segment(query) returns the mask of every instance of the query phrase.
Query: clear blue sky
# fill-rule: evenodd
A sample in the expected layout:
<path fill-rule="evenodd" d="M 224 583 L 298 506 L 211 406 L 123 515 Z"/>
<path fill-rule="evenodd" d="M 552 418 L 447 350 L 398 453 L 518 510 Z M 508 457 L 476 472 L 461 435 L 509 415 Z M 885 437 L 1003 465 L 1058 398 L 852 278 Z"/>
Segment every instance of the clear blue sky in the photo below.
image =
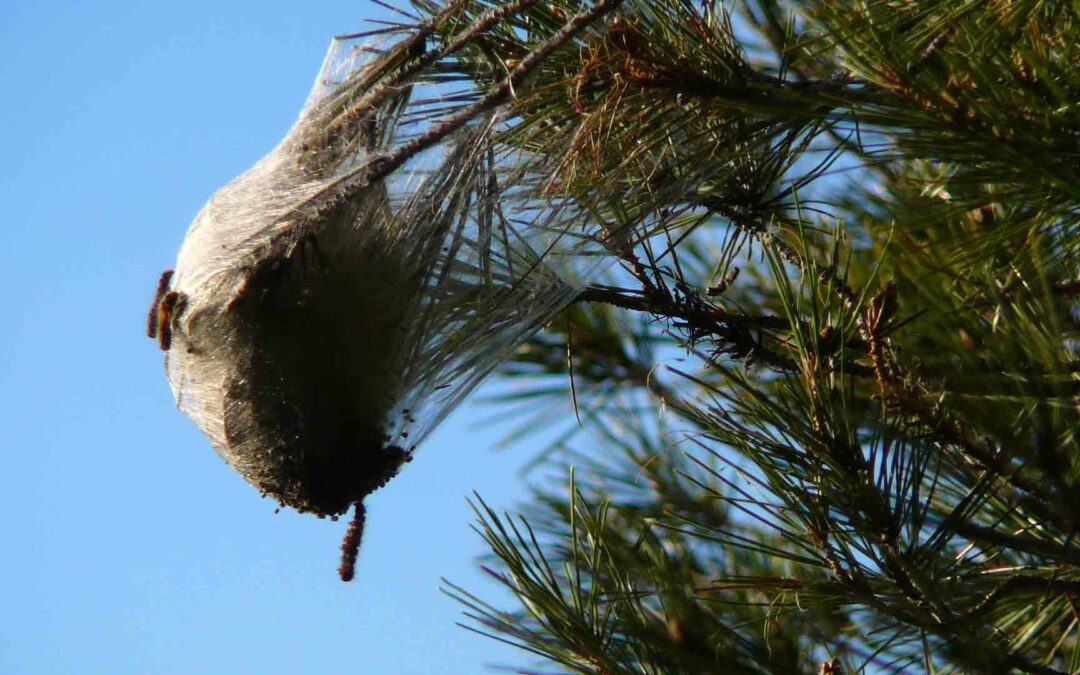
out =
<path fill-rule="evenodd" d="M 494 432 L 471 429 L 478 410 L 465 408 L 429 440 L 401 476 L 369 500 L 369 522 L 355 582 L 346 586 L 336 578 L 337 550 L 345 524 L 280 513 L 221 462 L 195 427 L 173 407 L 158 350 L 143 334 L 145 312 L 160 270 L 170 266 L 189 222 L 208 195 L 273 147 L 299 110 L 333 34 L 363 29 L 363 19 L 388 14 L 367 2 L 8 2 L 0 12 L 0 87 L 6 102 L 0 107 L 2 236 L 0 251 L 0 410 L 5 433 L 0 516 L 5 540 L 1 562 L 0 673 L 228 673 L 483 673 L 485 664 L 528 662 L 525 655 L 454 626 L 462 608 L 437 591 L 440 575 L 495 599 L 500 595 L 475 569 L 474 558 L 483 551 L 464 498 L 474 488 L 499 509 L 523 496 L 516 470 L 529 458 L 527 447 L 493 453 Z"/>

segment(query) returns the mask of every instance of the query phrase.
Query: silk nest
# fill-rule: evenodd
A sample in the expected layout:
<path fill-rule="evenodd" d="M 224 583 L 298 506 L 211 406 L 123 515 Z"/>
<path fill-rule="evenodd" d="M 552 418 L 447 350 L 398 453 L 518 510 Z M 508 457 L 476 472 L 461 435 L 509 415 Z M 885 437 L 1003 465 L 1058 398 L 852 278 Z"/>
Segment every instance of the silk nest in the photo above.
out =
<path fill-rule="evenodd" d="M 562 309 L 610 261 L 593 237 L 569 233 L 564 205 L 537 197 L 522 156 L 497 141 L 510 113 L 504 104 L 490 107 L 424 146 L 455 112 L 483 95 L 447 83 L 436 64 L 412 73 L 406 64 L 424 53 L 424 39 L 336 39 L 298 120 L 276 149 L 212 196 L 196 217 L 183 242 L 173 274 L 163 276 L 148 326 L 165 350 L 166 374 L 179 407 L 199 426 L 220 456 L 263 494 L 301 512 L 337 517 L 390 479 L 437 424 L 509 353 Z"/>

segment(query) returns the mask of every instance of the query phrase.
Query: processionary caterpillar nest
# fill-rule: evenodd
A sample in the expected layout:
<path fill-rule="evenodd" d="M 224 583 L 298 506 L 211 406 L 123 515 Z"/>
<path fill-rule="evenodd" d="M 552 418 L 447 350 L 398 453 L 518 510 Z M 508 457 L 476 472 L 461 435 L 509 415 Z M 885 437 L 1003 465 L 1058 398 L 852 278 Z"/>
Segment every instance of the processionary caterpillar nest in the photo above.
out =
<path fill-rule="evenodd" d="M 174 271 L 163 276 L 148 319 L 148 333 L 165 349 L 166 371 L 179 407 L 202 429 L 218 453 L 259 491 L 298 511 L 336 518 L 356 504 L 356 516 L 346 540 L 342 577 L 350 578 L 364 519 L 362 499 L 394 476 L 419 443 L 512 349 L 561 310 L 607 261 L 592 237 L 567 231 L 568 206 L 536 198 L 518 157 L 501 148 L 496 138 L 508 115 L 504 105 L 481 105 L 488 92 L 463 90 L 469 78 L 447 84 L 454 65 L 452 50 L 440 45 L 426 49 L 431 27 L 422 25 L 402 41 L 336 39 L 300 117 L 280 144 L 257 164 L 216 193 L 202 209 L 186 234 Z"/>

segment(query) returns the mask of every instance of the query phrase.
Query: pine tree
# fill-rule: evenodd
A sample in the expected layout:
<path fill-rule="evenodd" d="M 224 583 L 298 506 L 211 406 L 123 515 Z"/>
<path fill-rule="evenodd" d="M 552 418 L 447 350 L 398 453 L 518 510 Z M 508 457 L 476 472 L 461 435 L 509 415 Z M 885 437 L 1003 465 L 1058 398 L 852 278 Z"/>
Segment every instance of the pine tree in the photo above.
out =
<path fill-rule="evenodd" d="M 576 204 L 604 234 L 599 240 L 617 263 L 557 320 L 522 346 L 500 370 L 498 405 L 528 414 L 514 437 L 577 416 L 536 460 L 533 500 L 519 517 L 495 513 L 477 497 L 478 528 L 493 553 L 487 569 L 521 601 L 517 609 L 492 607 L 471 591 L 448 585 L 483 632 L 522 647 L 546 669 L 593 673 L 1080 672 L 1080 455 L 1078 451 L 1080 295 L 1080 5 L 1062 0 L 746 0 L 718 3 L 665 0 L 608 1 L 612 13 L 593 12 L 522 78 L 533 44 L 555 35 L 590 4 L 554 0 L 516 3 L 515 11 L 457 52 L 455 67 L 482 90 L 508 83 L 514 113 L 499 141 L 528 155 L 538 194 Z M 499 3 L 492 0 L 413 1 L 445 43 Z"/>

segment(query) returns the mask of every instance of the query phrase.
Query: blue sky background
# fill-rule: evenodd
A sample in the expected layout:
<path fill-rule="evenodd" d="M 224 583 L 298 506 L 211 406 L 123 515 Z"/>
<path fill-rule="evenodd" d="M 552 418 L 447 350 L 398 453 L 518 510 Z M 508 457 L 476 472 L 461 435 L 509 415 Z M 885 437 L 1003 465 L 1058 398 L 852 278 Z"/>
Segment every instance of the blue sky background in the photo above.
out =
<path fill-rule="evenodd" d="M 0 223 L 0 413 L 5 431 L 0 516 L 6 542 L 1 560 L 0 673 L 483 673 L 485 664 L 527 662 L 526 655 L 453 626 L 462 609 L 437 590 L 442 575 L 490 599 L 501 597 L 473 562 L 483 549 L 464 498 L 475 488 L 496 508 L 510 507 L 524 494 L 517 471 L 530 458 L 527 447 L 494 453 L 496 430 L 473 430 L 471 420 L 494 411 L 465 407 L 429 439 L 401 476 L 369 500 L 369 520 L 355 583 L 344 585 L 335 576 L 344 524 L 279 513 L 219 460 L 197 429 L 174 408 L 156 346 L 143 336 L 145 313 L 160 271 L 171 266 L 187 226 L 207 196 L 274 146 L 298 112 L 333 35 L 364 28 L 363 19 L 388 14 L 368 2 L 143 2 L 8 2 L 1 11 L 0 134 L 6 159 L 0 167 Z"/>

